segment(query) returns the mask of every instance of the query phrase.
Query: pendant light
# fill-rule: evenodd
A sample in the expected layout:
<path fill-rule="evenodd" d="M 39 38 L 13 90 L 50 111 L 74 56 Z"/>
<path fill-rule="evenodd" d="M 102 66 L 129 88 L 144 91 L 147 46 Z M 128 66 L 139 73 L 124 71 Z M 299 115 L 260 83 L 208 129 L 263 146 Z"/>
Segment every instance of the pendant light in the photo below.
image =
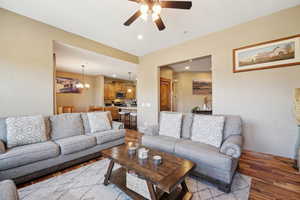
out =
<path fill-rule="evenodd" d="M 85 65 L 81 65 L 82 71 L 82 82 L 77 83 L 75 86 L 76 88 L 81 89 L 89 89 L 90 88 L 90 84 L 86 83 L 85 80 L 85 70 L 84 72 L 85 68 Z"/>

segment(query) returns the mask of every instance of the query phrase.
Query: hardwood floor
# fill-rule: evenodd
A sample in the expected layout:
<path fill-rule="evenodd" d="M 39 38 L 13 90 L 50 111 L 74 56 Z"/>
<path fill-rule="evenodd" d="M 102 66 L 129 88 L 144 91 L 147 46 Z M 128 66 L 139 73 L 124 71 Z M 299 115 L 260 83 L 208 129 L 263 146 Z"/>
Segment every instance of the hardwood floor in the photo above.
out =
<path fill-rule="evenodd" d="M 290 159 L 285 158 L 266 154 L 258 153 L 248 151 L 244 151 L 240 159 L 239 167 L 238 171 L 246 175 L 253 177 L 252 182 L 250 197 L 250 199 L 261 200 L 272 199 L 299 200 L 300 198 L 300 173 L 293 168 L 294 161 Z"/>
<path fill-rule="evenodd" d="M 252 182 L 249 200 L 300 200 L 300 173 L 293 168 L 294 161 L 290 159 L 266 154 L 259 153 L 248 151 L 244 151 L 240 159 L 238 171 L 244 174 L 252 177 Z M 67 172 L 89 164 L 97 161 L 103 158 L 98 158 L 76 166 L 67 169 L 50 175 L 22 185 L 17 186 L 20 188 L 27 186 L 50 178 Z M 126 143 L 134 142 L 132 143 L 140 142 L 141 136 L 137 131 L 128 130 L 126 134 Z"/>

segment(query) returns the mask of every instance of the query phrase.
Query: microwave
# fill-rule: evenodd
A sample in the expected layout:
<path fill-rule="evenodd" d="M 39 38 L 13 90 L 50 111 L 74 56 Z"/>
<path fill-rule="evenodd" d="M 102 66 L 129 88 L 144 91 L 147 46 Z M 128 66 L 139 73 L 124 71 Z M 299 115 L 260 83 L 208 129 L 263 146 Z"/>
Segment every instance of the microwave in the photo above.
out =
<path fill-rule="evenodd" d="M 126 96 L 124 92 L 117 92 L 116 94 L 116 98 L 121 99 L 126 97 L 124 96 Z"/>

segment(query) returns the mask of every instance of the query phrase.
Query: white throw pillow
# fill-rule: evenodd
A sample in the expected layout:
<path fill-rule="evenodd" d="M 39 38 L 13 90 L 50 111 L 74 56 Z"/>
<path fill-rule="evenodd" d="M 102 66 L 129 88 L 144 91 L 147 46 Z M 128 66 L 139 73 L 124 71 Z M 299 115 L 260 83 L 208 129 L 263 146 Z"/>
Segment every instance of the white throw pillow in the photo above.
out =
<path fill-rule="evenodd" d="M 7 147 L 10 148 L 17 146 L 18 146 L 43 142 L 47 141 L 47 137 L 44 117 L 40 115 L 39 116 L 35 116 L 15 117 L 10 117 L 6 119 L 7 133 Z"/>
<path fill-rule="evenodd" d="M 200 142 L 214 146 L 218 148 L 221 146 L 223 135 L 224 122 L 225 120 L 224 116 L 219 116 L 199 115 L 195 115 L 194 118 L 192 128 L 192 135 L 191 140 Z"/>
<path fill-rule="evenodd" d="M 174 137 L 179 139 L 181 135 L 182 114 L 183 113 L 162 112 L 161 111 L 160 118 L 160 122 L 159 135 Z"/>
<path fill-rule="evenodd" d="M 91 133 L 93 133 L 101 131 L 111 130 L 111 124 L 109 120 L 107 112 L 90 112 L 92 113 L 87 113 L 88 118 L 90 127 Z"/>

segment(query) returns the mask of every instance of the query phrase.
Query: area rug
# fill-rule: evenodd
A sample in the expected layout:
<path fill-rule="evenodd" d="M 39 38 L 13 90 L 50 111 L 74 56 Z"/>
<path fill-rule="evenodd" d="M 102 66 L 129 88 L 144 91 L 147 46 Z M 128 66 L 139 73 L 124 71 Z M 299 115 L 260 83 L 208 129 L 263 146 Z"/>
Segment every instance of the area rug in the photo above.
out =
<path fill-rule="evenodd" d="M 109 163 L 109 159 L 105 159 L 60 175 L 32 185 L 23 188 L 19 190 L 20 198 L 22 200 L 96 200 L 131 200 L 128 196 L 112 184 L 105 186 L 103 185 L 104 175 L 105 174 Z M 251 178 L 247 176 L 237 173 L 234 178 L 232 188 L 232 192 L 228 194 L 221 192 L 212 185 L 202 180 L 191 178 L 187 178 L 187 184 L 190 191 L 193 192 L 193 200 L 246 200 L 248 199 L 251 182 Z"/>

